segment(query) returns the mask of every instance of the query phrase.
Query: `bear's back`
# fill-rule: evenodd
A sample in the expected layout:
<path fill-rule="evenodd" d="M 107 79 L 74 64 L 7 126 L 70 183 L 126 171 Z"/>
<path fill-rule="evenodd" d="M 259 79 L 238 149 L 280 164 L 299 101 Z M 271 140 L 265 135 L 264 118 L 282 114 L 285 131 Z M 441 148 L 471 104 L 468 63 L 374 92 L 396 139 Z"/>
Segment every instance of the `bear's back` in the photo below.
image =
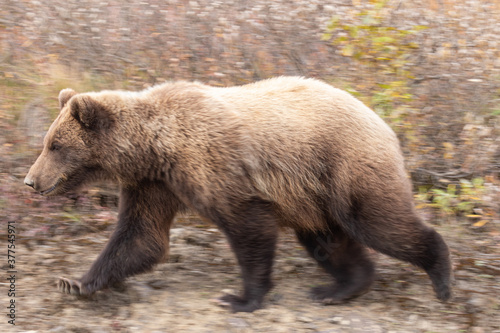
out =
<path fill-rule="evenodd" d="M 321 81 L 296 77 L 279 77 L 246 85 L 224 88 L 210 88 L 210 94 L 224 102 L 232 114 L 241 119 L 241 123 L 248 128 L 248 132 L 257 140 L 264 138 L 268 145 L 279 144 L 289 144 L 293 147 L 302 144 L 313 145 L 324 142 L 334 147 L 338 150 L 355 150 L 358 157 L 363 149 L 368 153 L 378 150 L 391 150 L 395 153 L 399 154 L 399 143 L 392 129 L 373 111 L 347 92 L 333 87 Z"/>

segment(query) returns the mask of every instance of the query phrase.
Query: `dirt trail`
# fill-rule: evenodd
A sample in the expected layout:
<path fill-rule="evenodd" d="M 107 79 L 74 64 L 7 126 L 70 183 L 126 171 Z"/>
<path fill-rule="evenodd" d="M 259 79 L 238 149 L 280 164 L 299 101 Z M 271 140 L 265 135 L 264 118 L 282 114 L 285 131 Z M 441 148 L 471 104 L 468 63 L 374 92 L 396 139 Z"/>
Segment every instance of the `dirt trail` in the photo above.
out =
<path fill-rule="evenodd" d="M 429 280 L 425 273 L 406 264 L 375 253 L 372 254 L 377 263 L 377 278 L 370 292 L 344 305 L 324 306 L 312 301 L 308 294 L 309 287 L 328 282 L 328 278 L 307 255 L 290 232 L 281 233 L 274 273 L 275 287 L 266 299 L 265 308 L 252 313 L 231 313 L 217 305 L 214 300 L 224 292 L 239 289 L 241 282 L 237 265 L 225 239 L 218 230 L 193 216 L 179 218 L 172 230 L 169 262 L 158 265 L 153 272 L 130 278 L 120 288 L 101 292 L 89 300 L 61 294 L 55 289 L 55 281 L 58 276 L 77 277 L 84 273 L 104 246 L 112 230 L 115 213 L 110 209 L 103 212 L 93 211 L 84 216 L 85 223 L 70 220 L 76 216 L 74 211 L 64 212 L 58 219 L 51 215 L 33 214 L 17 221 L 16 255 L 18 272 L 16 276 L 16 326 L 7 325 L 5 317 L 0 325 L 10 331 L 58 332 L 474 332 L 500 332 L 500 248 L 498 238 L 486 237 L 484 233 L 474 234 L 450 223 L 438 228 L 450 245 L 455 266 L 456 283 L 454 301 L 444 305 L 435 299 Z"/>

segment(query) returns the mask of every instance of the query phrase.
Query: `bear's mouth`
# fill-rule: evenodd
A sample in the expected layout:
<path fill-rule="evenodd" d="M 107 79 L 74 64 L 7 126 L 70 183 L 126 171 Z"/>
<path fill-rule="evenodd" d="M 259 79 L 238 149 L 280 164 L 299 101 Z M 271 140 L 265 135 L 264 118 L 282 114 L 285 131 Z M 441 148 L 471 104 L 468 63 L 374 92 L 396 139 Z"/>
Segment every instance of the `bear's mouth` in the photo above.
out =
<path fill-rule="evenodd" d="M 53 186 L 46 190 L 40 191 L 40 194 L 43 195 L 47 195 L 52 192 L 58 187 L 61 182 L 61 178 L 59 178 Z"/>

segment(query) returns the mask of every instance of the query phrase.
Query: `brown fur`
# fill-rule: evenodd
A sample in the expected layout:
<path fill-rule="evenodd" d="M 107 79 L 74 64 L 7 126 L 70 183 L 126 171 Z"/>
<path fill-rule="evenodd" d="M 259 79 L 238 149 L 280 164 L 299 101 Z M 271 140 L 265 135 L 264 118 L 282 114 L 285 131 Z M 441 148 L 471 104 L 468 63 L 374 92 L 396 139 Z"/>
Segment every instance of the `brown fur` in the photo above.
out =
<path fill-rule="evenodd" d="M 411 187 L 404 168 L 403 158 L 395 134 L 375 113 L 349 94 L 316 80 L 290 77 L 281 77 L 239 87 L 219 88 L 188 82 L 167 83 L 138 93 L 114 91 L 79 94 L 67 89 L 60 92 L 61 111 L 46 135 L 43 152 L 26 177 L 26 183 L 45 194 L 60 194 L 92 179 L 109 178 L 121 183 L 122 195 L 118 228 L 100 258 L 80 281 L 61 279 L 60 286 L 64 291 L 85 294 L 92 293 L 130 275 L 144 271 L 160 260 L 167 246 L 170 223 L 177 210 L 188 207 L 217 224 L 227 235 L 243 270 L 244 290 L 242 297 L 228 296 L 223 300 L 230 303 L 235 311 L 252 311 L 260 306 L 264 295 L 271 287 L 270 276 L 278 226 L 296 229 L 299 240 L 337 282 L 335 286 L 315 291 L 317 297 L 327 302 L 343 301 L 366 290 L 373 279 L 373 267 L 364 250 L 364 245 L 427 269 L 440 300 L 449 298 L 450 265 L 448 249 L 440 236 L 421 222 L 414 211 Z M 329 255 L 316 256 L 318 248 Z M 130 267 L 122 267 L 125 260 Z"/>

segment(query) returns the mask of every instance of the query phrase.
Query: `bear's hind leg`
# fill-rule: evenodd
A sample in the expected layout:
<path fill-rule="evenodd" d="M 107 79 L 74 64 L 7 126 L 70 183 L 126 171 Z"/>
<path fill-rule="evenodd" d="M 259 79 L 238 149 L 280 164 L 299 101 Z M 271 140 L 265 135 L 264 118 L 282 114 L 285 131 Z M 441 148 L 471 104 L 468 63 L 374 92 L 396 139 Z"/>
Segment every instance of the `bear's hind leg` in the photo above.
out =
<path fill-rule="evenodd" d="M 341 229 L 337 229 L 332 232 L 326 232 L 296 231 L 298 239 L 305 247 L 308 252 L 318 263 L 327 272 L 334 277 L 335 281 L 333 285 L 322 286 L 313 288 L 312 293 L 314 298 L 321 301 L 326 304 L 337 304 L 365 293 L 370 287 L 374 279 L 374 266 L 367 254 L 364 247 L 349 237 Z"/>
<path fill-rule="evenodd" d="M 222 305 L 229 305 L 234 312 L 252 312 L 257 309 L 261 308 L 264 296 L 272 287 L 271 276 L 278 231 L 277 222 L 270 203 L 256 199 L 246 203 L 233 217 L 218 213 L 213 216 L 213 220 L 225 233 L 234 252 L 241 269 L 243 281 L 243 292 L 241 296 L 231 295 L 226 295 L 220 298 Z"/>
<path fill-rule="evenodd" d="M 97 291 L 123 281 L 128 276 L 148 271 L 166 255 L 170 225 L 180 205 L 178 201 L 162 183 L 148 181 L 139 184 L 137 188 L 121 190 L 119 219 L 117 227 L 106 246 L 88 272 L 79 280 L 73 280 L 61 277 L 58 282 L 58 289 L 64 293 L 79 295 L 90 295 Z"/>
<path fill-rule="evenodd" d="M 391 201 L 382 201 L 376 197 L 372 202 L 368 196 L 362 203 L 358 202 L 353 211 L 354 216 L 349 225 L 349 233 L 363 244 L 385 254 L 410 263 L 425 270 L 431 279 L 438 299 L 444 301 L 448 300 L 451 296 L 451 286 L 452 274 L 450 256 L 448 248 L 442 237 L 433 229 L 423 223 L 414 210 L 410 193 L 406 202 L 401 199 L 405 197 L 395 198 Z"/>
<path fill-rule="evenodd" d="M 447 301 L 451 296 L 451 282 L 452 276 L 450 254 L 447 246 L 442 237 L 435 230 L 418 222 L 418 227 L 410 232 L 399 234 L 393 231 L 390 236 L 395 238 L 381 241 L 370 238 L 366 244 L 374 249 L 397 259 L 406 261 L 425 270 L 431 279 L 436 296 L 440 301 Z"/>

